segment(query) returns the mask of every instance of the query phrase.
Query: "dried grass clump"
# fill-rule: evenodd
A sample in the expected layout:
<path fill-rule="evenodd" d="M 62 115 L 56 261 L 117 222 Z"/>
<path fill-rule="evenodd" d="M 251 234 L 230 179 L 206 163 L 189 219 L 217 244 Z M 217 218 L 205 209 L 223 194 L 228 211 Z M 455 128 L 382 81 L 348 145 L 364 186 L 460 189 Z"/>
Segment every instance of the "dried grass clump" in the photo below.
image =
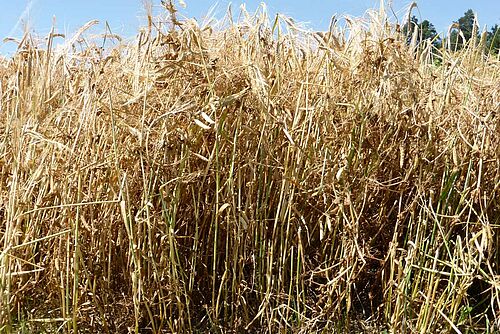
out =
<path fill-rule="evenodd" d="M 79 42 L 92 22 L 61 47 L 39 49 L 25 38 L 14 57 L 0 64 L 0 331 L 133 332 L 381 332 L 499 332 L 500 288 L 500 135 L 500 60 L 486 55 L 473 43 L 459 52 L 410 45 L 382 11 L 370 13 L 365 20 L 349 19 L 343 31 L 334 19 L 328 33 L 306 32 L 285 17 L 268 18 L 264 7 L 252 15 L 243 10 L 235 23 L 229 18 L 203 27 L 193 20 L 151 23 L 134 42 L 103 51 L 93 39 Z"/>

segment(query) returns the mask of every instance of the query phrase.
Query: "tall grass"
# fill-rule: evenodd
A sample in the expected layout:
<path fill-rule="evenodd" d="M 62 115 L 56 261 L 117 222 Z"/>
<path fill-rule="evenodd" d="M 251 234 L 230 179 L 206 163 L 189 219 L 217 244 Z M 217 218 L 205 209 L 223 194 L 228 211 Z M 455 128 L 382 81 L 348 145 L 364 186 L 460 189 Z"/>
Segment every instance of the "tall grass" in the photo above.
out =
<path fill-rule="evenodd" d="M 255 13 L 241 11 L 236 21 L 230 13 L 224 20 L 201 25 L 193 20 L 178 21 L 173 6 L 166 20 L 151 20 L 132 43 L 105 50 L 85 32 L 96 22 L 90 22 L 62 47 L 54 48 L 52 33 L 46 46 L 37 45 L 29 34 L 20 42 L 17 54 L 0 64 L 0 332 L 40 331 L 132 333 L 155 332 L 337 332 L 500 332 L 500 193 L 500 95 L 500 60 L 484 54 L 481 44 L 473 41 L 461 51 L 436 50 L 430 45 L 406 45 L 406 39 L 381 10 L 368 13 L 365 19 L 348 19 L 344 28 L 333 19 L 328 33 L 308 32 L 284 16 L 269 18 L 264 6 Z"/>

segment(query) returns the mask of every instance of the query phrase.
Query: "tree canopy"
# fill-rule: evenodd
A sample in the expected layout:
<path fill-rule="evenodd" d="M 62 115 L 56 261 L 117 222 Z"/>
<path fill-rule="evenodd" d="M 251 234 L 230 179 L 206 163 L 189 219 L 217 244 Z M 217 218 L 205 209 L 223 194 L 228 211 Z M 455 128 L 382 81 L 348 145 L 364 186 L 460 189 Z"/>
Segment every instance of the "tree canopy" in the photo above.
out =
<path fill-rule="evenodd" d="M 450 39 L 450 45 L 453 50 L 458 50 L 462 49 L 465 45 L 473 36 L 473 34 L 477 34 L 478 28 L 475 22 L 475 15 L 472 9 L 468 9 L 463 16 L 458 19 L 455 23 L 456 24 L 449 37 Z"/>
<path fill-rule="evenodd" d="M 498 54 L 500 51 L 500 33 L 498 24 L 495 24 L 488 33 L 486 41 L 487 48 L 490 52 L 494 54 Z"/>
<path fill-rule="evenodd" d="M 474 37 L 476 37 L 479 43 L 479 28 L 476 22 L 476 18 L 473 9 L 469 9 L 455 22 L 454 27 L 448 37 L 445 37 L 445 41 L 448 41 L 452 50 L 460 50 Z M 428 20 L 423 20 L 421 23 L 416 16 L 412 16 L 409 22 L 403 26 L 403 32 L 407 37 L 407 44 L 411 42 L 415 28 L 418 32 L 417 39 L 417 45 L 420 45 L 423 41 L 430 40 L 435 47 L 440 48 L 443 42 L 432 23 Z M 490 30 L 486 32 L 486 51 L 497 55 L 500 51 L 500 39 L 499 24 L 495 24 Z"/>
<path fill-rule="evenodd" d="M 419 23 L 418 18 L 413 15 L 410 20 L 410 30 L 408 27 L 408 23 L 404 25 L 403 29 L 403 33 L 407 35 L 407 39 L 408 43 L 411 41 L 412 37 L 415 27 L 418 29 L 417 44 L 419 44 L 426 40 L 431 40 L 433 45 L 437 47 L 441 46 L 441 41 L 435 28 L 433 24 L 429 21 L 425 20 Z"/>

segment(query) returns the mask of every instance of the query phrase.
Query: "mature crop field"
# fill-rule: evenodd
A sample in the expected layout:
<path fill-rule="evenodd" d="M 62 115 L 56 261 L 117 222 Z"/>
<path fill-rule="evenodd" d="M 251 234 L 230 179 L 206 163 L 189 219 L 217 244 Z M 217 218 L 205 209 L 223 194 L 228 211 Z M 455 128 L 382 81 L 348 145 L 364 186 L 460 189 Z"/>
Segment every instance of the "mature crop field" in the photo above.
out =
<path fill-rule="evenodd" d="M 364 20 L 347 19 L 345 27 L 332 20 L 330 33 L 308 32 L 286 17 L 268 18 L 265 9 L 205 25 L 190 20 L 178 22 L 172 7 L 165 20 L 152 19 L 132 43 L 101 49 L 102 39 L 87 35 L 91 22 L 59 48 L 53 46 L 58 36 L 52 34 L 40 48 L 29 34 L 21 41 L 15 57 L 0 62 L 0 332 L 128 333 L 213 332 L 227 333 L 290 332 L 499 333 L 500 325 L 500 59 L 484 50 L 484 37 L 470 40 L 463 50 L 436 49 L 428 43 L 409 42 L 398 26 L 389 22 L 384 10 L 368 13 Z"/>

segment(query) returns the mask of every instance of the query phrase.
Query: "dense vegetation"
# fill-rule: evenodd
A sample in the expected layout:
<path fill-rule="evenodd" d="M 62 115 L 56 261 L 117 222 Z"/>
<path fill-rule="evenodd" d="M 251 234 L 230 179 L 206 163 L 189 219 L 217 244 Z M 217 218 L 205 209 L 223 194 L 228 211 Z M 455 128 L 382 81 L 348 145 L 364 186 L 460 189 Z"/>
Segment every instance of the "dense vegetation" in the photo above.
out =
<path fill-rule="evenodd" d="M 345 28 L 333 19 L 328 33 L 307 32 L 282 15 L 270 20 L 264 8 L 253 14 L 242 12 L 236 22 L 229 16 L 220 22 L 201 25 L 193 20 L 177 21 L 175 8 L 165 1 L 166 19 L 151 19 L 134 42 L 103 50 L 86 32 L 95 22 L 87 24 L 61 47 L 52 47 L 57 34 L 49 35 L 46 46 L 40 49 L 30 35 L 24 37 L 15 56 L 0 63 L 0 332 L 157 332 L 304 332 L 491 333 L 500 331 L 500 94 L 500 61 L 497 53 L 485 52 L 485 37 L 473 35 L 455 49 L 421 36 L 419 28 L 406 33 L 389 21 L 384 10 L 369 12 L 364 20 L 347 18 Z M 117 37 L 106 33 L 107 41 Z"/>
<path fill-rule="evenodd" d="M 470 40 L 474 38 L 476 44 L 482 43 L 475 46 L 483 48 L 485 52 L 495 54 L 500 53 L 500 35 L 498 32 L 498 24 L 496 24 L 488 31 L 480 32 L 474 12 L 470 8 L 457 21 L 450 25 L 449 35 L 443 40 L 448 49 L 455 50 L 461 50 L 468 42 L 470 45 Z M 442 47 L 443 39 L 438 33 L 432 23 L 427 20 L 423 20 L 420 24 L 417 16 L 411 16 L 407 23 L 403 27 L 403 31 L 410 43 L 412 37 L 416 38 L 418 43 L 429 40 L 437 48 Z"/>

